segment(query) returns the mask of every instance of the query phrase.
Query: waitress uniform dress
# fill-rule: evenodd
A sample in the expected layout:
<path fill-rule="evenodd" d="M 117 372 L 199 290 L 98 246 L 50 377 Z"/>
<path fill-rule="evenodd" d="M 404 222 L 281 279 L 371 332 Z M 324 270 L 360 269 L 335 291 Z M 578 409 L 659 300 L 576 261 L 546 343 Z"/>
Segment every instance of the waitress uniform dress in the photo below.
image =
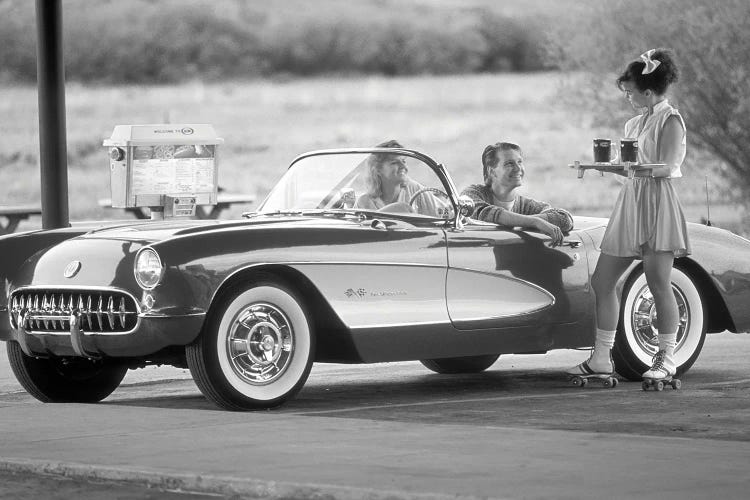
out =
<path fill-rule="evenodd" d="M 686 221 L 679 199 L 671 180 L 682 176 L 680 168 L 686 152 L 686 135 L 684 132 L 679 160 L 672 165 L 670 176 L 658 178 L 646 177 L 635 177 L 627 179 L 623 185 L 611 214 L 601 245 L 601 252 L 613 256 L 642 258 L 642 246 L 646 244 L 655 251 L 670 251 L 677 257 L 688 255 L 690 251 Z M 651 114 L 644 113 L 631 119 L 625 124 L 624 131 L 625 137 L 638 139 L 638 163 L 659 163 L 660 136 L 666 121 L 672 115 L 679 117 L 685 131 L 684 121 L 676 109 L 665 100 L 655 105 Z"/>

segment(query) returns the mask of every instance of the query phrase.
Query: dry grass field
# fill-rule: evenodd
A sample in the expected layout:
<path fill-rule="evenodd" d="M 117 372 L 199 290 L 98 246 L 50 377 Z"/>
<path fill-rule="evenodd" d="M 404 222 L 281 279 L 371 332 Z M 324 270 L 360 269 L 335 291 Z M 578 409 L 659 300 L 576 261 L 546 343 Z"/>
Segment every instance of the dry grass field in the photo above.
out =
<path fill-rule="evenodd" d="M 584 110 L 563 108 L 558 99 L 560 75 L 552 72 L 528 75 L 509 74 L 395 78 L 377 77 L 266 80 L 205 84 L 198 82 L 172 86 L 89 87 L 69 84 L 66 91 L 70 213 L 71 220 L 127 218 L 123 211 L 99 208 L 96 199 L 109 196 L 109 174 L 107 152 L 101 144 L 116 124 L 172 123 L 211 123 L 225 142 L 221 149 L 219 184 L 231 191 L 249 192 L 261 199 L 296 155 L 311 149 L 369 146 L 393 137 L 447 165 L 458 187 L 481 180 L 480 155 L 485 145 L 502 139 L 520 143 L 526 152 L 527 176 L 525 192 L 581 214 L 606 215 L 620 186 L 614 179 L 589 174 L 581 181 L 567 165 L 574 160 L 591 160 L 591 138 L 598 136 L 619 137 L 619 131 L 592 128 Z M 39 202 L 38 133 L 37 97 L 35 87 L 4 87 L 0 89 L 0 198 L 3 204 Z M 705 213 L 704 173 L 711 177 L 712 219 L 719 225 L 743 233 L 737 209 L 718 201 L 723 184 L 715 174 L 719 169 L 689 156 L 679 188 L 690 221 L 698 221 Z M 39 226 L 39 218 L 22 223 L 20 230 Z M 223 213 L 225 217 L 238 216 L 250 206 Z M 622 99 L 613 89 L 612 99 Z"/>

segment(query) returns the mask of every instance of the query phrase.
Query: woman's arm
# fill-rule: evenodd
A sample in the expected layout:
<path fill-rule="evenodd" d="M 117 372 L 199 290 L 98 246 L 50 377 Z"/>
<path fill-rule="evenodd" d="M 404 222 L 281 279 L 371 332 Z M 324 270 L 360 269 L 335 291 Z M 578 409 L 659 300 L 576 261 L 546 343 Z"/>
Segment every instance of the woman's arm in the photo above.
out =
<path fill-rule="evenodd" d="M 660 151 L 659 161 L 667 166 L 653 169 L 653 177 L 668 177 L 681 166 L 682 159 L 682 144 L 685 132 L 683 124 L 678 116 L 674 115 L 668 117 L 661 132 L 660 143 L 659 147 Z"/>

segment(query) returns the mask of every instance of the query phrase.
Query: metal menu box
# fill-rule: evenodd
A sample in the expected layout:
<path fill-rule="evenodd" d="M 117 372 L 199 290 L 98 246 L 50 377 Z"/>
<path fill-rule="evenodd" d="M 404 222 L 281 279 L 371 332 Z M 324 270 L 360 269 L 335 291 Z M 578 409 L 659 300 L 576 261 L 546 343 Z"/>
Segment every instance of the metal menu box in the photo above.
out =
<path fill-rule="evenodd" d="M 218 147 L 224 140 L 217 137 L 213 127 L 208 124 L 158 124 L 154 125 L 116 125 L 110 139 L 104 140 L 103 145 L 110 148 L 111 192 L 112 206 L 120 208 L 137 207 L 163 207 L 173 199 L 189 197 L 195 204 L 204 205 L 217 204 Z"/>

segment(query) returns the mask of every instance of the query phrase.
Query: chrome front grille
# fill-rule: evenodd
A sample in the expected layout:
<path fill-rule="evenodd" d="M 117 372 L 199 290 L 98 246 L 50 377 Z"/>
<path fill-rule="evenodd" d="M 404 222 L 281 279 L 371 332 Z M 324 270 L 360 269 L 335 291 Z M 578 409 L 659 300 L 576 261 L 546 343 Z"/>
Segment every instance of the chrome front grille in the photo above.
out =
<path fill-rule="evenodd" d="M 91 290 L 55 290 L 21 289 L 12 293 L 9 303 L 10 320 L 13 328 L 20 328 L 29 332 L 57 334 L 70 333 L 71 317 L 80 316 L 80 329 L 87 333 L 125 333 L 135 329 L 138 319 L 138 310 L 137 303 L 133 296 L 123 291 L 113 289 Z"/>

